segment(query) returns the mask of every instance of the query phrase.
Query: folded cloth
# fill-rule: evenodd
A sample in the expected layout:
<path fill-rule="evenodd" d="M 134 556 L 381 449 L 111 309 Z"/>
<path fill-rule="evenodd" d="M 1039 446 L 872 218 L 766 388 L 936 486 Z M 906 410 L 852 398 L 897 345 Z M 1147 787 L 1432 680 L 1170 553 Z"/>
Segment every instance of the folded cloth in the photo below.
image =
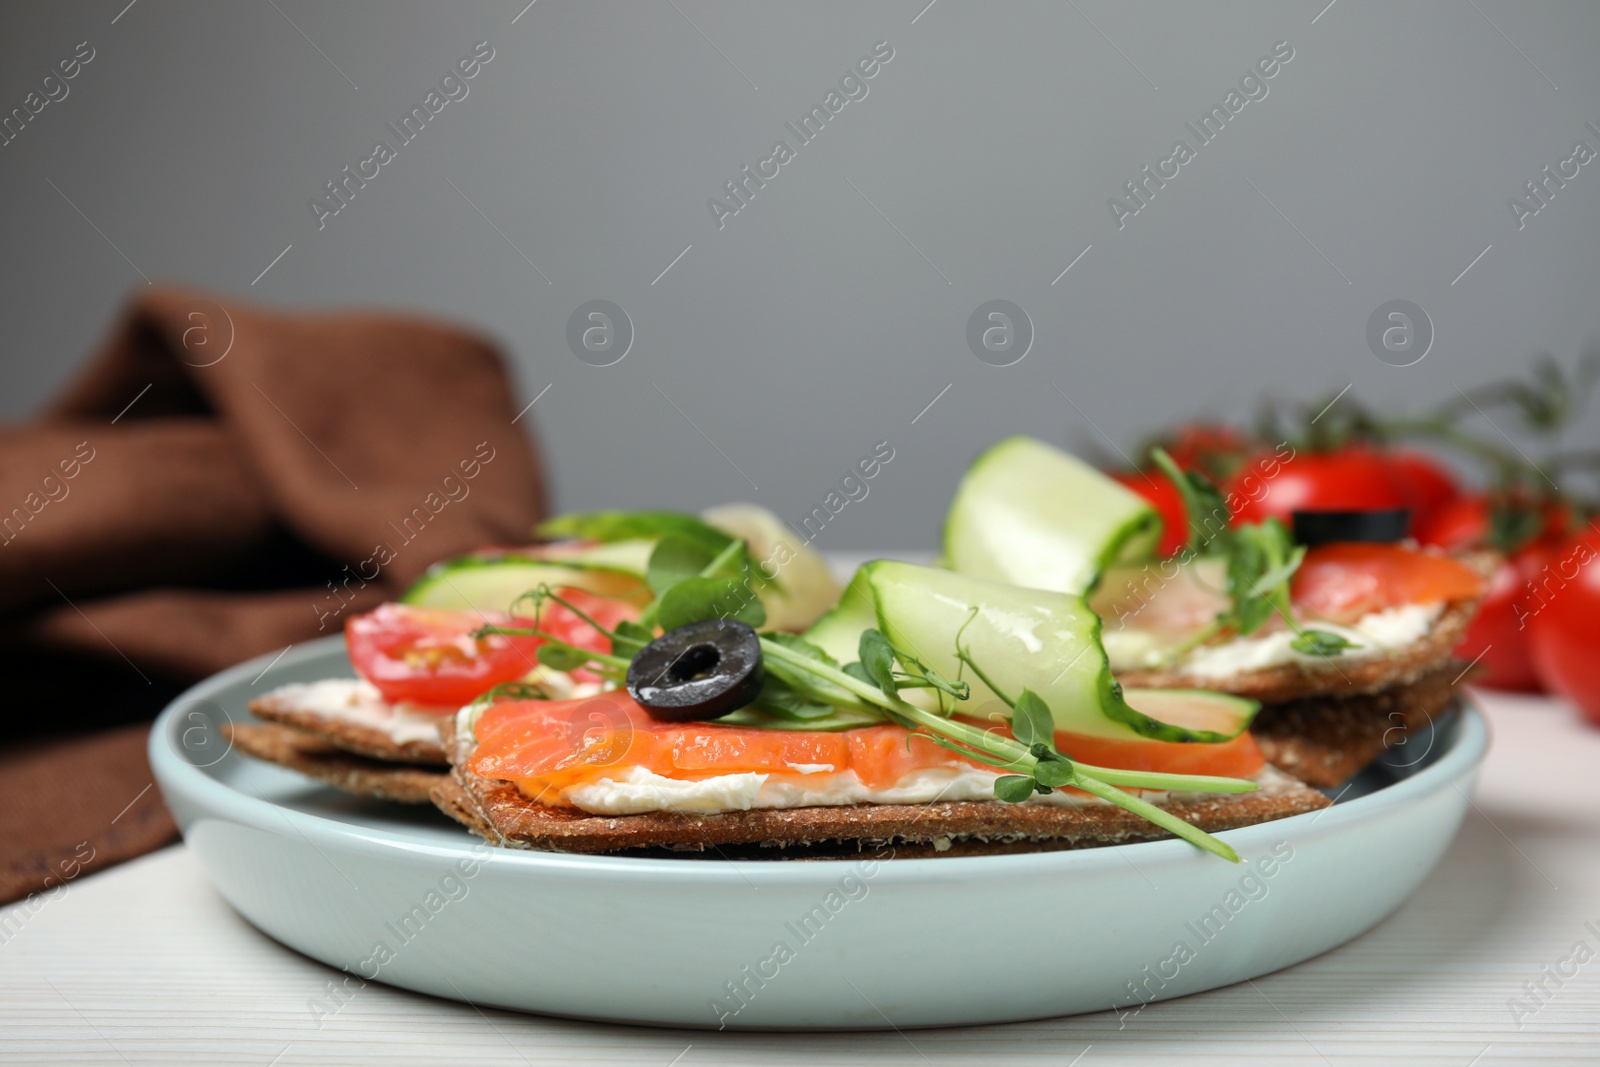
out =
<path fill-rule="evenodd" d="M 8 646 L 1 658 L 15 702 L 0 714 L 8 741 L 148 717 L 176 688 L 252 656 L 340 630 L 349 615 L 396 595 L 432 562 L 488 544 L 521 543 L 543 511 L 543 481 L 535 455 L 514 414 L 506 368 L 493 345 L 452 325 L 386 314 L 285 314 L 198 292 L 154 288 L 139 295 L 77 379 L 35 422 L 0 430 L 0 605 Z M 38 812 L 38 818 L 0 820 L 0 903 L 41 887 L 81 843 L 120 827 L 123 844 L 101 848 L 96 863 L 137 854 L 172 838 L 164 812 L 137 824 L 152 831 L 136 847 L 127 847 L 130 799 L 112 767 L 150 781 L 138 730 L 83 742 L 69 751 L 40 743 L 1 755 L 12 769 L 0 778 L 0 812 Z M 71 773 L 40 776 L 27 773 L 30 759 L 68 760 Z"/>

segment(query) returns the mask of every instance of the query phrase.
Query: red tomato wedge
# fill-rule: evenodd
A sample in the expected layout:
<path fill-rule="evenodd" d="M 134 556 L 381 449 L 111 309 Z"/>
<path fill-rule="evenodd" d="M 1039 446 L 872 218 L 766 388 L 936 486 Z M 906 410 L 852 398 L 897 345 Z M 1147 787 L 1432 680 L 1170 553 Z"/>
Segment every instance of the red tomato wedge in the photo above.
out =
<path fill-rule="evenodd" d="M 534 620 L 495 613 L 422 608 L 391 603 L 350 619 L 346 626 L 347 651 L 355 668 L 389 700 L 458 708 L 497 684 L 521 678 L 537 665 L 536 650 L 545 640 L 532 636 L 490 635 L 475 638 L 472 633 L 486 624 L 534 628 Z M 596 651 L 609 651 L 606 639 L 566 607 L 547 601 L 541 609 L 537 627 L 571 644 Z M 608 628 L 638 613 L 633 606 L 566 588 L 559 593 Z M 581 671 L 573 673 L 582 680 L 593 680 Z"/>
<path fill-rule="evenodd" d="M 1236 777 L 1248 777 L 1260 771 L 1266 760 L 1249 732 L 1243 732 L 1226 742 L 1207 744 L 1098 738 L 1057 731 L 1057 750 L 1073 759 L 1095 766 L 1151 772 Z"/>
<path fill-rule="evenodd" d="M 831 766 L 837 774 L 852 770 L 869 789 L 887 789 L 917 770 L 983 766 L 896 726 L 884 724 L 831 732 L 760 729 L 708 723 L 670 724 L 655 721 L 624 693 L 618 690 L 580 701 L 509 701 L 493 705 L 480 714 L 475 727 L 478 745 L 468 767 L 480 776 L 516 782 L 525 793 L 552 801 L 562 788 L 641 767 L 665 777 L 687 780 L 750 772 L 804 779 L 799 767 Z M 1265 760 L 1248 733 L 1222 744 L 1190 744 L 1089 738 L 1062 732 L 1056 736 L 1061 751 L 1087 763 L 1128 769 L 1246 777 L 1259 771 Z"/>
<path fill-rule="evenodd" d="M 1470 599 L 1483 595 L 1485 581 L 1476 571 L 1453 559 L 1392 544 L 1364 543 L 1335 543 L 1310 549 L 1291 583 L 1291 596 L 1296 609 L 1308 615 L 1338 622 L 1352 622 L 1369 613 L 1401 605 Z"/>

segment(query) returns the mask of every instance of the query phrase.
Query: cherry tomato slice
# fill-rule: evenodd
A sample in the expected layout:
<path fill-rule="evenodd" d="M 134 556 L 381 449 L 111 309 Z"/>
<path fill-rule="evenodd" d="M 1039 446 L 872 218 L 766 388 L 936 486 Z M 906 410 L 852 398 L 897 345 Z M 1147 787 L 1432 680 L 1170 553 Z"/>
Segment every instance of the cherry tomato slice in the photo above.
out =
<path fill-rule="evenodd" d="M 347 651 L 356 669 L 390 701 L 408 701 L 430 705 L 459 707 L 495 685 L 522 677 L 537 665 L 536 650 L 543 640 L 535 637 L 495 635 L 475 638 L 472 633 L 485 624 L 532 626 L 531 621 L 498 614 L 420 608 L 391 603 L 350 619 L 346 626 Z"/>
<path fill-rule="evenodd" d="M 386 604 L 373 611 L 350 619 L 346 627 L 346 644 L 353 665 L 389 700 L 456 708 L 472 700 L 496 684 L 521 678 L 537 665 L 536 650 L 545 640 L 537 636 L 488 635 L 477 639 L 472 634 L 486 623 L 534 628 L 535 620 L 494 613 L 421 608 L 400 604 Z M 536 627 L 577 647 L 608 652 L 608 641 L 568 608 L 551 601 L 542 606 Z M 637 617 L 636 607 L 575 589 L 562 589 L 558 593 L 610 630 L 622 619 Z M 580 681 L 595 680 L 587 671 L 576 671 L 573 676 Z"/>

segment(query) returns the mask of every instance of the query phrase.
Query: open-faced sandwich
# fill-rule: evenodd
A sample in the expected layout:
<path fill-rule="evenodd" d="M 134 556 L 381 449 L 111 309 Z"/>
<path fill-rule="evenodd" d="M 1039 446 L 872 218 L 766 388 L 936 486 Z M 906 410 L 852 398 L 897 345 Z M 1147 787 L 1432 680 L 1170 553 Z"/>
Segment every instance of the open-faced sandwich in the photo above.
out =
<path fill-rule="evenodd" d="M 839 590 L 823 560 L 806 545 L 795 549 L 776 518 L 758 507 L 739 505 L 709 510 L 705 517 L 615 514 L 590 520 L 605 540 L 488 550 L 435 566 L 397 602 L 349 619 L 345 633 L 347 653 L 357 675 L 281 686 L 250 702 L 257 721 L 231 726 L 232 744 L 253 756 L 274 762 L 345 791 L 405 803 L 425 804 L 450 767 L 439 730 L 461 707 L 497 685 L 513 682 L 549 701 L 600 693 L 602 678 L 582 669 L 567 671 L 541 666 L 536 655 L 544 637 L 476 633 L 487 625 L 530 627 L 533 622 L 507 613 L 521 594 L 542 586 L 560 589 L 565 603 L 543 605 L 539 627 L 576 647 L 606 652 L 610 646 L 587 619 L 608 627 L 636 617 L 650 599 L 649 562 L 662 529 L 681 525 L 730 543 L 736 536 L 767 558 L 781 548 L 794 581 L 784 588 L 762 589 L 762 599 L 776 624 L 801 629 L 833 604 Z M 557 535 L 564 529 L 559 519 L 546 527 Z"/>
<path fill-rule="evenodd" d="M 596 512 L 553 519 L 540 533 L 567 540 L 524 551 L 489 552 L 434 567 L 405 600 L 350 622 L 346 638 L 361 678 L 285 687 L 255 702 L 257 714 L 304 741 L 326 745 L 323 767 L 357 758 L 422 765 L 427 794 L 446 813 L 497 845 L 574 852 L 805 857 L 892 848 L 897 856 L 1075 848 L 1176 835 L 1232 859 L 1216 832 L 1326 807 L 1319 785 L 1336 785 L 1450 702 L 1457 674 L 1448 653 L 1482 590 L 1480 573 L 1463 562 L 1392 543 L 1298 544 L 1278 521 L 1237 524 L 1201 477 L 1172 470 L 1190 507 L 1192 541 L 1173 558 L 1154 559 L 1162 521 L 1144 500 L 1072 457 L 1038 441 L 1013 437 L 982 455 L 962 481 L 950 510 L 939 567 L 878 560 L 860 567 L 841 595 L 819 559 L 765 512 L 744 508 L 702 518 L 671 512 Z M 241 739 L 241 746 L 348 788 L 352 779 L 292 759 Z"/>
<path fill-rule="evenodd" d="M 1089 598 L 1104 623 L 1103 638 L 1114 674 L 1128 687 L 1205 688 L 1263 702 L 1251 729 L 1270 762 L 1319 787 L 1335 787 L 1452 706 L 1468 666 L 1451 658 L 1483 595 L 1494 560 L 1483 554 L 1455 557 L 1404 542 L 1404 513 L 1304 513 L 1294 532 L 1275 519 L 1240 524 L 1221 494 L 1201 474 L 1179 470 L 1163 452 L 1156 464 L 1175 485 L 1189 517 L 1188 539 L 1177 552 L 1153 560 L 1150 547 L 1161 533 L 1144 501 L 1064 454 L 1027 438 L 1011 438 L 982 455 L 962 482 L 947 533 L 947 556 L 956 569 L 1045 588 L 1085 589 L 1083 573 L 1065 570 L 1062 531 L 1076 524 L 1103 524 L 1099 538 L 1109 547 Z"/>

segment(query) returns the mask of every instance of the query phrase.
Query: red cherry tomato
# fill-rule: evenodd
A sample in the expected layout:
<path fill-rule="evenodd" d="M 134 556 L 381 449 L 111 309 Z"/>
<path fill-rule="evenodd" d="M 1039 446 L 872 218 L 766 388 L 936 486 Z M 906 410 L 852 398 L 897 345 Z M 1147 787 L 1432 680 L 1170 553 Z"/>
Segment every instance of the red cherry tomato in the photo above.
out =
<path fill-rule="evenodd" d="M 1588 720 L 1600 727 L 1600 560 L 1600 524 L 1595 524 L 1546 553 L 1544 566 L 1537 571 L 1523 601 L 1527 612 L 1520 621 L 1525 623 L 1532 659 L 1540 679 L 1552 690 L 1574 703 Z"/>
<path fill-rule="evenodd" d="M 1371 612 L 1402 605 L 1471 599 L 1482 595 L 1485 582 L 1476 571 L 1449 557 L 1390 544 L 1374 543 L 1334 543 L 1310 549 L 1291 582 L 1291 599 L 1297 611 L 1338 622 L 1352 622 Z"/>
<path fill-rule="evenodd" d="M 1474 548 L 1490 547 L 1491 508 L 1495 505 L 1489 496 L 1481 494 L 1463 495 L 1444 506 L 1426 524 L 1414 525 L 1415 535 L 1421 543 L 1457 551 Z M 1565 539 L 1572 530 L 1572 511 L 1570 505 L 1561 501 L 1545 501 L 1537 505 L 1513 499 L 1508 505 L 1529 510 L 1538 505 L 1544 517 L 1529 540 L 1552 543 Z M 1510 548 L 1514 551 L 1521 545 L 1514 545 Z"/>
<path fill-rule="evenodd" d="M 1181 470 L 1199 470 L 1216 481 L 1230 477 L 1262 444 L 1249 433 L 1225 423 L 1192 423 L 1180 427 L 1173 433 L 1154 442 L 1165 449 Z"/>
<path fill-rule="evenodd" d="M 1236 523 L 1257 522 L 1275 516 L 1288 525 L 1292 520 L 1292 512 L 1299 509 L 1349 510 L 1354 511 L 1387 509 L 1407 506 L 1407 497 L 1386 456 L 1368 448 L 1357 446 L 1333 452 L 1291 454 L 1285 459 L 1276 454 L 1260 455 L 1241 468 L 1226 487 Z"/>
<path fill-rule="evenodd" d="M 1543 511 L 1543 520 L 1530 541 L 1514 548 L 1492 576 L 1480 608 L 1454 652 L 1458 658 L 1476 662 L 1483 671 L 1475 681 L 1485 687 L 1537 693 L 1543 688 L 1532 658 L 1524 617 L 1528 611 L 1529 583 L 1537 578 L 1551 549 L 1562 540 L 1570 519 L 1570 508 L 1562 502 L 1548 502 L 1538 505 Z M 1489 547 L 1491 500 L 1485 494 L 1465 495 L 1448 504 L 1417 530 L 1418 541 L 1453 551 Z"/>
<path fill-rule="evenodd" d="M 1161 517 L 1164 529 L 1157 551 L 1164 558 L 1180 550 L 1187 540 L 1187 514 L 1183 501 L 1172 481 L 1157 469 L 1146 472 L 1117 472 L 1109 476 L 1148 501 Z"/>
<path fill-rule="evenodd" d="M 1482 672 L 1472 681 L 1486 687 L 1519 692 L 1540 692 L 1543 688 L 1533 662 L 1525 623 L 1529 586 L 1542 568 L 1545 549 L 1538 544 L 1526 547 L 1501 563 L 1492 576 L 1480 607 L 1454 652 L 1455 657 L 1477 664 Z"/>
<path fill-rule="evenodd" d="M 1411 528 L 1414 535 L 1433 521 L 1434 517 L 1460 496 L 1460 488 L 1453 475 L 1443 464 L 1424 453 L 1410 450 L 1400 450 L 1387 454 L 1391 475 L 1400 486 L 1412 513 Z"/>
<path fill-rule="evenodd" d="M 389 700 L 453 707 L 465 704 L 497 684 L 521 678 L 537 665 L 536 650 L 545 641 L 535 636 L 490 635 L 475 638 L 472 633 L 487 623 L 534 628 L 534 620 L 493 613 L 421 608 L 391 603 L 350 619 L 346 626 L 347 651 L 355 668 Z M 564 606 L 548 601 L 541 610 L 537 627 L 578 647 L 604 651 L 606 639 Z M 577 590 L 563 589 L 560 594 L 610 629 L 620 620 L 637 616 L 634 607 Z"/>

